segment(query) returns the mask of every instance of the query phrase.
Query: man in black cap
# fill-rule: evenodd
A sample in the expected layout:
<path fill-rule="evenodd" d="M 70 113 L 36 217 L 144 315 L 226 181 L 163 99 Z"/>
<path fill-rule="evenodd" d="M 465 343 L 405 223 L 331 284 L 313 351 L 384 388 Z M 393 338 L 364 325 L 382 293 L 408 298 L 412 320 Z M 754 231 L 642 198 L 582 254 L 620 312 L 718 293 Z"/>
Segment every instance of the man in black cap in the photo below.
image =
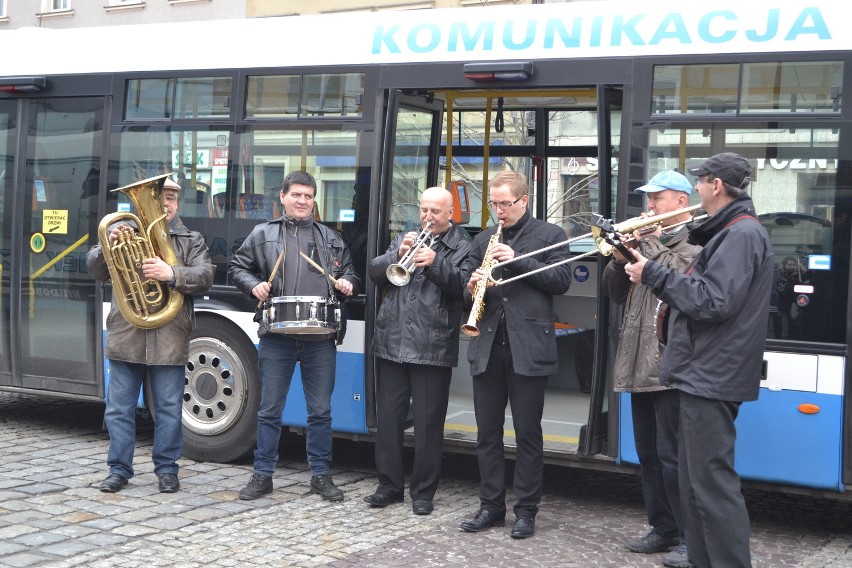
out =
<path fill-rule="evenodd" d="M 704 247 L 685 273 L 650 260 L 634 251 L 635 261 L 624 268 L 632 281 L 645 284 L 671 308 L 667 343 L 660 369 L 660 382 L 679 391 L 680 414 L 679 477 L 689 559 L 697 568 L 716 566 L 731 568 L 751 566 L 749 546 L 749 519 L 734 464 L 735 422 L 741 402 L 757 399 L 761 374 L 773 270 L 772 250 L 769 236 L 757 219 L 753 203 L 746 193 L 753 169 L 743 157 L 733 153 L 721 153 L 688 170 L 699 179 L 695 186 L 710 219 L 690 232 L 689 242 Z"/>

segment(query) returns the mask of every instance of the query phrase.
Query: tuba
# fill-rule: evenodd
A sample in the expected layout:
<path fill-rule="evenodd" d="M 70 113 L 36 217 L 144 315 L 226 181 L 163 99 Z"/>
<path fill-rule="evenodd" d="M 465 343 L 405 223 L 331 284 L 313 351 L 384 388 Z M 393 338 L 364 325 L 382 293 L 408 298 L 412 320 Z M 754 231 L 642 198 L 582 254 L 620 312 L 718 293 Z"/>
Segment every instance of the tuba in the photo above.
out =
<path fill-rule="evenodd" d="M 158 257 L 173 267 L 178 264 L 165 221 L 166 216 L 161 200 L 162 189 L 166 179 L 171 174 L 164 174 L 133 183 L 114 190 L 124 193 L 135 206 L 138 216 L 128 212 L 115 212 L 104 217 L 98 225 L 98 239 L 111 277 L 113 288 L 113 299 L 125 319 L 134 326 L 144 329 L 158 328 L 172 321 L 181 310 L 184 301 L 183 294 L 169 289 L 166 283 L 145 277 L 142 272 L 142 259 Z M 139 231 L 122 231 L 116 243 L 111 245 L 109 241 L 109 226 L 125 219 L 132 221 Z"/>

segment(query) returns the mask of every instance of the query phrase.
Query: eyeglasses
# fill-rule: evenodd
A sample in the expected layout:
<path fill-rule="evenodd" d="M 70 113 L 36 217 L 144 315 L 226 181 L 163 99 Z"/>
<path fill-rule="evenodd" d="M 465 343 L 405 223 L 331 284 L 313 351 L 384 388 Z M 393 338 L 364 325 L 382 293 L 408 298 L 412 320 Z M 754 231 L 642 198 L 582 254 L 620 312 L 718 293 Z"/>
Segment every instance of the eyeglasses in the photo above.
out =
<path fill-rule="evenodd" d="M 162 200 L 166 202 L 175 202 L 179 201 L 177 196 L 169 195 L 165 195 L 165 194 L 162 196 Z"/>
<path fill-rule="evenodd" d="M 488 205 L 493 208 L 496 207 L 502 210 L 505 210 L 511 207 L 520 201 L 524 197 L 522 196 L 513 201 L 509 201 L 495 202 L 488 199 Z"/>
<path fill-rule="evenodd" d="M 715 176 L 711 175 L 705 175 L 707 176 L 702 176 L 698 178 L 698 182 L 701 183 L 711 183 L 716 179 L 717 179 Z"/>

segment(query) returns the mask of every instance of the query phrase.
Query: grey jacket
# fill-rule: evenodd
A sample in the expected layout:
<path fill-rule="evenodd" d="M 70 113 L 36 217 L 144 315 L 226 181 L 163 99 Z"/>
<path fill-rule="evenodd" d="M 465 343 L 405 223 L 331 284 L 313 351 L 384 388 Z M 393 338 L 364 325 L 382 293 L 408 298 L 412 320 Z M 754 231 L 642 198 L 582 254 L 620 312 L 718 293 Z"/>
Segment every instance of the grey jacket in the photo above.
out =
<path fill-rule="evenodd" d="M 436 248 L 436 256 L 432 265 L 424 269 L 419 268 L 414 271 L 408 284 L 402 287 L 391 285 L 386 276 L 387 267 L 397 262 L 398 251 L 405 234 L 399 235 L 384 254 L 373 259 L 369 267 L 369 278 L 386 292 L 376 320 L 372 346 L 372 355 L 396 362 L 453 367 L 457 365 L 464 285 L 462 267 L 471 247 L 472 240 L 465 230 L 454 224 L 444 234 Z"/>
<path fill-rule="evenodd" d="M 661 355 L 656 333 L 656 316 L 658 301 L 647 286 L 637 284 L 633 286 L 624 270 L 625 264 L 613 261 L 605 268 L 603 276 L 603 290 L 614 302 L 625 305 L 624 317 L 620 333 L 620 342 L 614 365 L 613 389 L 617 392 L 646 392 L 668 389 L 659 382 L 659 369 Z M 640 242 L 638 249 L 642 255 L 663 265 L 682 272 L 700 251 L 701 247 L 687 243 L 688 230 L 682 229 L 664 245 L 656 236 L 649 236 Z"/>
<path fill-rule="evenodd" d="M 119 310 L 117 302 L 113 301 L 107 320 L 106 358 L 114 360 L 152 365 L 185 365 L 188 359 L 188 345 L 194 322 L 192 295 L 205 292 L 212 286 L 215 267 L 212 263 L 202 235 L 185 227 L 178 216 L 169 225 L 172 244 L 179 264 L 174 266 L 175 280 L 174 289 L 170 291 L 185 294 L 182 311 L 169 323 L 161 327 L 147 330 L 139 328 L 126 321 Z M 104 281 L 111 279 L 100 245 L 95 245 L 87 255 L 88 272 L 96 279 Z"/>
<path fill-rule="evenodd" d="M 498 331 L 507 330 L 515 373 L 528 376 L 545 376 L 557 373 L 558 363 L 553 296 L 567 292 L 571 283 L 570 262 L 505 285 L 487 287 L 483 319 L 479 323 L 480 335 L 472 339 L 468 349 L 468 356 L 472 376 L 485 372 Z M 525 222 L 529 224 L 511 245 L 517 256 L 566 240 L 565 232 L 556 225 L 534 218 L 527 212 L 515 227 L 522 227 Z M 513 263 L 497 271 L 495 278 L 508 278 L 570 257 L 569 247 L 564 245 Z M 468 281 L 471 273 L 480 267 L 490 238 L 496 232 L 496 227 L 491 227 L 477 235 L 465 266 L 464 284 Z M 514 232 L 512 228 L 503 231 L 503 242 L 510 242 Z M 470 307 L 471 297 L 465 286 L 465 302 Z M 505 312 L 505 326 L 499 324 Z"/>
<path fill-rule="evenodd" d="M 671 307 L 668 340 L 661 366 L 660 377 L 662 383 L 696 396 L 716 400 L 740 402 L 757 399 L 766 337 L 770 295 L 774 267 L 771 243 L 767 232 L 757 220 L 751 198 L 742 197 L 720 209 L 706 222 L 691 231 L 689 241 L 704 247 L 686 273 L 651 261 L 646 264 L 642 274 L 642 282 Z"/>
<path fill-rule="evenodd" d="M 229 277 L 233 284 L 251 298 L 254 286 L 268 279 L 284 246 L 283 228 L 285 220 L 283 216 L 279 218 L 256 225 L 235 253 L 229 264 Z M 312 227 L 318 252 L 319 262 L 326 274 L 330 274 L 337 279 L 344 278 L 353 284 L 353 295 L 357 294 L 360 287 L 360 279 L 354 271 L 349 251 L 338 233 L 322 224 L 314 222 Z M 343 301 L 344 297 L 337 292 L 326 277 L 326 288 L 315 292 L 314 296 L 333 297 Z M 259 324 L 258 336 L 264 335 L 269 330 L 260 317 L 262 308 L 258 308 L 255 319 Z M 285 252 L 285 262 L 305 262 L 296 251 Z M 279 278 L 273 281 L 272 296 L 281 291 Z M 342 339 L 343 327 L 337 339 Z"/>

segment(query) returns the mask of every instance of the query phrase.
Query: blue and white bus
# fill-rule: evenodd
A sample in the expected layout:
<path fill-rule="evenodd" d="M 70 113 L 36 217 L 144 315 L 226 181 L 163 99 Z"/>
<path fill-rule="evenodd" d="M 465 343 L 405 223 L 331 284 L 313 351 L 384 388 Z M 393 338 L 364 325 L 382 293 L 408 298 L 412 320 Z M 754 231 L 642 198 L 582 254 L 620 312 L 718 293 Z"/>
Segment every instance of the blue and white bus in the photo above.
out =
<path fill-rule="evenodd" d="M 843 95 L 852 85 L 852 46 L 842 2 L 721 1 L 713 4 L 598 2 L 274 18 L 59 30 L 28 28 L 0 33 L 0 225 L 2 264 L 0 327 L 0 390 L 102 401 L 107 383 L 102 347 L 110 291 L 87 275 L 84 258 L 102 216 L 127 205 L 111 189 L 164 172 L 174 172 L 183 189 L 181 215 L 188 226 L 204 233 L 217 269 L 214 289 L 195 300 L 198 323 L 191 346 L 184 407 L 186 456 L 197 460 L 235 461 L 253 450 L 258 391 L 254 305 L 228 281 L 227 266 L 233 252 L 256 223 L 280 214 L 277 193 L 284 174 L 305 168 L 319 180 L 317 217 L 345 237 L 360 273 L 397 232 L 416 226 L 419 195 L 426 186 L 447 185 L 455 195 L 455 220 L 474 233 L 491 224 L 484 181 L 503 168 L 521 171 L 532 181 L 531 213 L 564 228 L 567 238 L 587 235 L 592 214 L 618 220 L 637 216 L 645 207 L 634 189 L 660 170 L 687 167 L 720 151 L 735 151 L 750 160 L 757 173 L 751 194 L 774 244 L 778 271 L 768 322 L 764 373 L 759 400 L 743 405 L 738 421 L 737 468 L 745 479 L 777 488 L 842 496 L 852 481 L 852 411 L 849 404 L 849 274 L 852 189 L 852 104 L 844 106 Z M 548 382 L 544 426 L 547 462 L 590 468 L 636 470 L 628 395 L 612 393 L 611 372 L 622 312 L 600 293 L 600 276 L 607 258 L 594 255 L 574 262 L 572 289 L 556 299 L 560 365 Z M 368 354 L 380 292 L 368 282 L 363 293 L 347 302 L 348 330 L 339 352 L 332 424 L 338 435 L 370 440 L 375 427 L 373 361 Z M 472 451 L 476 432 L 464 336 L 445 427 L 447 451 Z M 307 423 L 298 379 L 281 420 L 296 431 Z M 515 445 L 509 416 L 504 441 L 510 455 Z M 571 246 L 576 253 L 592 250 L 590 238 Z"/>

